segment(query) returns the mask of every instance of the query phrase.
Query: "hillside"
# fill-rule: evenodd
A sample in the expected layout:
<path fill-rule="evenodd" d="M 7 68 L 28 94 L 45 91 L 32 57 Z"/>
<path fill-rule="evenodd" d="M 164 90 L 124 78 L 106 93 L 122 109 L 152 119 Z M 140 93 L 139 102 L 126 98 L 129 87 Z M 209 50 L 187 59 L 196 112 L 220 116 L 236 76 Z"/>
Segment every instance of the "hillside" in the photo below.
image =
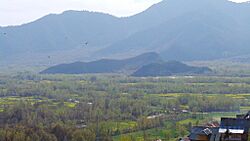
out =
<path fill-rule="evenodd" d="M 31 23 L 19 26 L 5 27 L 0 27 L 0 33 L 7 33 L 0 35 L 0 64 L 8 65 L 9 64 L 24 64 L 39 65 L 58 64 L 72 62 L 97 60 L 103 58 L 122 59 L 148 52 L 157 52 L 166 60 L 190 61 L 199 60 L 211 60 L 249 55 L 250 49 L 248 46 L 250 43 L 250 3 L 235 3 L 225 0 L 163 0 L 163 1 L 136 15 L 124 18 L 118 18 L 107 14 L 82 11 L 68 11 L 58 15 L 52 14 Z M 51 56 L 49 60 L 46 56 Z M 84 44 L 88 41 L 88 45 Z"/>
<path fill-rule="evenodd" d="M 135 70 L 145 65 L 156 62 L 161 62 L 161 60 L 157 53 L 147 53 L 131 58 L 123 60 L 118 60 L 104 59 L 96 61 L 90 62 L 84 63 L 86 62 L 78 62 L 69 64 L 65 64 L 57 65 L 53 67 L 51 67 L 41 72 L 41 73 L 48 74 L 56 74 L 60 73 L 65 74 L 74 74 L 93 73 L 117 73 L 122 71 L 126 71 L 127 72 L 131 70 Z"/>
<path fill-rule="evenodd" d="M 22 64 L 28 63 L 33 64 L 38 64 L 38 62 L 48 64 L 47 56 L 51 56 L 51 61 L 58 63 L 62 62 L 76 60 L 74 61 L 81 60 L 78 58 L 89 56 L 87 55 L 96 50 L 107 46 L 125 37 L 127 37 L 130 32 L 129 28 L 124 27 L 124 24 L 122 24 L 120 19 L 110 15 L 99 13 L 83 11 L 67 11 L 61 14 L 54 14 L 48 15 L 34 22 L 18 26 L 4 27 L 0 28 L 0 33 L 6 33 L 6 35 L 0 34 L 0 58 L 0 64 L 3 60 L 7 62 Z M 84 44 L 88 42 L 87 46 Z M 69 58 L 65 58 L 66 55 Z"/>
<path fill-rule="evenodd" d="M 41 72 L 43 74 L 75 74 L 98 73 L 132 73 L 132 76 L 144 77 L 145 76 L 161 76 L 178 75 L 199 74 L 203 74 L 207 73 L 212 72 L 212 70 L 206 67 L 192 67 L 177 61 L 172 61 L 164 62 L 158 54 L 151 52 L 153 53 L 146 53 L 135 57 L 122 60 L 119 60 L 105 59 L 89 62 L 78 62 L 67 64 L 62 64 L 51 67 Z"/>
<path fill-rule="evenodd" d="M 180 75 L 192 75 L 203 74 L 212 72 L 212 70 L 206 67 L 197 67 L 189 66 L 180 62 L 176 61 L 167 61 L 169 62 L 158 63 L 154 63 L 147 65 L 144 66 L 138 70 L 134 73 L 133 72 L 132 76 L 142 77 L 153 76 L 163 76 Z"/>
<path fill-rule="evenodd" d="M 250 44 L 248 37 L 250 36 L 250 4 L 246 3 L 238 4 L 224 0 L 167 0 L 153 6 L 146 11 L 132 18 L 136 21 L 136 17 L 145 22 L 147 18 L 143 19 L 143 16 L 148 17 L 149 23 L 152 21 L 163 21 L 159 24 L 134 34 L 125 39 L 115 43 L 108 47 L 98 52 L 97 55 L 108 55 L 119 54 L 122 52 L 133 53 L 135 49 L 142 51 L 154 51 L 160 53 L 166 60 L 185 60 L 189 61 L 196 60 L 211 60 L 241 55 L 248 53 L 249 55 L 250 51 L 247 45 Z"/>

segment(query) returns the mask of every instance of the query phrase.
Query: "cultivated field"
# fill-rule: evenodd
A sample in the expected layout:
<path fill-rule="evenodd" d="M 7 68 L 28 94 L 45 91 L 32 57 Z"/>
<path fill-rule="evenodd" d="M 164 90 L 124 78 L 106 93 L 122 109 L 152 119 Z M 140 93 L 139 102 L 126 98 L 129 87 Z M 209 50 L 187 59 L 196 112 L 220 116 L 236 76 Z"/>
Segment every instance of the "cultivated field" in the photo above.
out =
<path fill-rule="evenodd" d="M 212 121 L 219 121 L 221 117 L 232 117 L 239 113 L 244 113 L 250 109 L 250 77 L 240 77 L 192 76 L 139 78 L 113 74 L 99 75 L 41 75 L 26 73 L 19 74 L 5 75 L 0 75 L 0 112 L 2 119 L 0 119 L 1 126 L 0 133 L 0 140 L 4 138 L 24 138 L 32 140 L 44 138 L 51 140 L 66 138 L 69 140 L 82 140 L 91 141 L 96 139 L 121 141 L 134 140 L 139 141 L 160 139 L 165 140 L 175 140 L 180 137 L 188 135 L 192 125 L 203 125 Z"/>

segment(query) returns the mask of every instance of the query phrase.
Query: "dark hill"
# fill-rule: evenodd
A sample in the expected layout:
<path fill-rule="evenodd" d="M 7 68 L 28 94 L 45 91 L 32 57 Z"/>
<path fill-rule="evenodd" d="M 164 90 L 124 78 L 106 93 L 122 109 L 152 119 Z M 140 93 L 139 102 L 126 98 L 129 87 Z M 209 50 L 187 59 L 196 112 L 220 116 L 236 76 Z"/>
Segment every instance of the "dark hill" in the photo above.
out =
<path fill-rule="evenodd" d="M 116 72 L 135 70 L 145 65 L 156 62 L 161 62 L 161 60 L 157 53 L 147 53 L 131 58 L 123 60 L 118 60 L 104 59 L 96 61 L 86 63 L 84 62 L 79 62 L 68 64 L 63 64 L 48 68 L 40 73 L 49 74 L 56 74 L 60 73 L 65 74 L 74 74 L 93 73 L 118 73 Z"/>
<path fill-rule="evenodd" d="M 179 75 L 192 75 L 203 74 L 211 72 L 212 70 L 206 67 L 197 67 L 189 66 L 180 62 L 174 61 L 170 61 L 168 62 L 158 63 L 154 63 L 144 66 L 138 70 L 132 75 L 138 77 L 156 76 L 162 76 Z"/>

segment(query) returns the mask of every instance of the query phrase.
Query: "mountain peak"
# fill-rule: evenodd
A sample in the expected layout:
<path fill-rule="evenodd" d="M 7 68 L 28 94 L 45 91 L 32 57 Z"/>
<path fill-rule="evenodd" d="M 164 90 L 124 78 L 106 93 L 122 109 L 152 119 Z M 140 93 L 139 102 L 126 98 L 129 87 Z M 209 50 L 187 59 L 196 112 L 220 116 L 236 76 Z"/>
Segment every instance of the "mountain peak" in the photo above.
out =
<path fill-rule="evenodd" d="M 0 43 L 1 49 L 0 54 L 3 58 L 4 62 L 25 64 L 30 61 L 30 65 L 38 62 L 42 64 L 48 64 L 48 62 L 52 62 L 56 64 L 82 60 L 86 61 L 91 60 L 97 60 L 101 58 L 114 58 L 119 60 L 128 56 L 134 56 L 146 52 L 158 52 L 163 59 L 184 61 L 191 60 L 208 60 L 239 56 L 246 54 L 250 54 L 249 44 L 250 30 L 250 3 L 237 4 L 226 0 L 166 0 L 154 5 L 145 11 L 132 17 L 122 18 L 118 18 L 105 14 L 83 11 L 68 11 L 58 15 L 51 15 L 29 24 L 16 27 L 0 28 L 1 32 L 7 35 L 0 35 Z M 148 53 L 140 58 L 161 58 L 153 53 Z M 51 56 L 49 60 L 47 56 Z M 64 56 L 68 56 L 67 60 Z"/>

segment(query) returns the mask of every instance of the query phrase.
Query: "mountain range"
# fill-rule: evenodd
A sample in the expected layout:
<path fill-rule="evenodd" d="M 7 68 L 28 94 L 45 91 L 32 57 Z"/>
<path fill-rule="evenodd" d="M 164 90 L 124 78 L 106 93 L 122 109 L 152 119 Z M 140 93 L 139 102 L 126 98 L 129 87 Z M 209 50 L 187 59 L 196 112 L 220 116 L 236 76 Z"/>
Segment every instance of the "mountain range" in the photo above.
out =
<path fill-rule="evenodd" d="M 129 75 L 140 77 L 155 76 L 159 76 L 182 75 L 194 75 L 201 74 L 210 73 L 213 71 L 212 70 L 206 67 L 197 67 L 189 66 L 180 62 L 176 61 L 168 61 L 166 62 L 162 60 L 160 56 L 156 53 L 151 52 L 149 53 L 145 53 L 138 56 L 126 59 L 121 60 L 105 59 L 89 62 L 78 62 L 67 64 L 62 64 L 50 67 L 41 72 L 43 74 L 80 74 L 103 73 L 125 73 Z"/>
<path fill-rule="evenodd" d="M 235 56 L 248 56 L 250 53 L 250 39 L 250 3 L 236 3 L 225 0 L 165 0 L 156 4 L 144 11 L 131 17 L 118 18 L 111 15 L 100 13 L 84 11 L 67 11 L 61 14 L 51 14 L 33 22 L 19 26 L 0 27 L 0 64 L 14 64 L 51 65 L 72 62 L 97 60 L 105 58 L 122 59 L 127 58 L 148 52 L 157 52 L 166 60 L 190 61 L 199 60 L 212 60 L 224 58 L 231 58 Z"/>

